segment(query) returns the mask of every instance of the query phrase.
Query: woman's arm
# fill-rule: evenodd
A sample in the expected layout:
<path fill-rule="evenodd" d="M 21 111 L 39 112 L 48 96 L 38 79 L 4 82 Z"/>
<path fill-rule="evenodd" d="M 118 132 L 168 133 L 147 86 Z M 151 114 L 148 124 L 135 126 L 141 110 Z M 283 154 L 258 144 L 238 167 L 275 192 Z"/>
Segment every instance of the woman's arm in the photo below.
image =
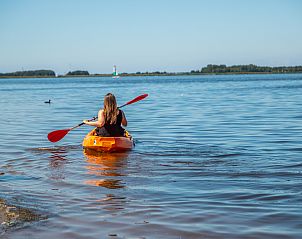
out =
<path fill-rule="evenodd" d="M 88 120 L 83 120 L 83 124 L 84 122 L 87 126 L 88 125 L 96 127 L 100 127 L 99 128 L 103 126 L 104 124 L 104 117 L 103 110 L 100 110 L 98 113 L 98 120 L 94 122 L 86 121 Z"/>
<path fill-rule="evenodd" d="M 126 128 L 127 124 L 127 120 L 123 111 L 121 109 L 122 117 L 122 122 L 121 122 L 123 126 L 125 126 Z"/>

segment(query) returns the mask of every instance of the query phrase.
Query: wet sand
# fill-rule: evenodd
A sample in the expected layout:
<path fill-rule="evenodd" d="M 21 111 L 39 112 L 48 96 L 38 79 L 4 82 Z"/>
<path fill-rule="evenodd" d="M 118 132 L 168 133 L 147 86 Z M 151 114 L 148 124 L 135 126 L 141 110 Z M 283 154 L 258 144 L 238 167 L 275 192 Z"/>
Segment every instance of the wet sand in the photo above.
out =
<path fill-rule="evenodd" d="M 29 223 L 41 220 L 41 219 L 45 218 L 29 209 L 16 206 L 8 204 L 5 200 L 0 198 L 0 235 L 1 235 L 5 232 L 11 228 L 20 227 L 24 226 L 27 223 Z"/>

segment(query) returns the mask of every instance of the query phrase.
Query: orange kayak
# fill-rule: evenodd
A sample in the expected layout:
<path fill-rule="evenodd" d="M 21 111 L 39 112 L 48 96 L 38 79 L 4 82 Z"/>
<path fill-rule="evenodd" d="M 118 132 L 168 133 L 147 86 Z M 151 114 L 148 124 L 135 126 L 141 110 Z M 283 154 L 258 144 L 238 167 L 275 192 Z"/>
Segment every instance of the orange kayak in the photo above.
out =
<path fill-rule="evenodd" d="M 131 150 L 134 146 L 133 140 L 130 134 L 126 131 L 126 137 L 106 137 L 96 136 L 95 131 L 95 129 L 88 133 L 84 139 L 82 144 L 84 149 L 88 149 L 101 152 L 121 152 Z"/>

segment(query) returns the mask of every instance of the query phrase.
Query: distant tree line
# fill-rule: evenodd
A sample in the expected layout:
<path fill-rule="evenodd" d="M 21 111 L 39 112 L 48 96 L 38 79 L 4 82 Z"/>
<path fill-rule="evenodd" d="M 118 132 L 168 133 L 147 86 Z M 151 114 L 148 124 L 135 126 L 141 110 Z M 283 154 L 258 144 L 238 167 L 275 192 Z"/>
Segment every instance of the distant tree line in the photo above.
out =
<path fill-rule="evenodd" d="M 164 75 L 168 73 L 165 71 L 162 72 L 158 71 L 150 72 L 146 71 L 148 72 L 137 72 L 134 74 L 138 75 L 142 75 L 140 74 L 147 75 Z"/>
<path fill-rule="evenodd" d="M 78 70 L 76 71 L 70 71 L 65 75 L 68 76 L 88 76 L 89 74 L 89 72 L 87 71 L 82 71 Z"/>
<path fill-rule="evenodd" d="M 32 71 L 20 71 L 9 73 L 0 73 L 0 77 L 56 77 L 56 73 L 54 71 L 50 70 L 34 70 Z M 88 76 L 90 75 L 88 71 L 84 71 L 79 70 L 75 71 L 70 71 L 66 74 L 63 76 Z M 62 77 L 61 75 L 60 77 Z"/>
<path fill-rule="evenodd" d="M 20 71 L 9 73 L 0 73 L 0 77 L 55 77 L 56 75 L 54 71 L 50 70 L 35 70 L 33 71 Z"/>
<path fill-rule="evenodd" d="M 124 72 L 119 75 L 124 76 L 143 76 L 166 75 L 183 75 L 206 74 L 233 74 L 256 73 L 302 73 L 302 66 L 282 66 L 278 67 L 260 66 L 255 65 L 251 64 L 247 65 L 235 65 L 231 66 L 210 64 L 198 70 L 194 70 L 187 72 L 165 72 L 167 71 L 142 72 L 128 73 Z M 32 71 L 19 71 L 11 73 L 0 73 L 0 77 L 56 77 L 56 73 L 51 70 L 36 70 Z M 91 74 L 87 71 L 79 70 L 74 71 L 70 71 L 64 75 L 58 75 L 58 77 L 88 76 L 111 76 L 111 74 Z"/>
<path fill-rule="evenodd" d="M 255 65 L 251 64 L 247 65 L 235 65 L 231 66 L 221 65 L 214 65 L 210 64 L 205 67 L 204 67 L 199 71 L 191 71 L 192 74 L 201 73 L 207 74 L 212 73 L 264 73 L 295 73 L 302 72 L 302 66 L 282 66 L 278 67 L 260 66 Z"/>

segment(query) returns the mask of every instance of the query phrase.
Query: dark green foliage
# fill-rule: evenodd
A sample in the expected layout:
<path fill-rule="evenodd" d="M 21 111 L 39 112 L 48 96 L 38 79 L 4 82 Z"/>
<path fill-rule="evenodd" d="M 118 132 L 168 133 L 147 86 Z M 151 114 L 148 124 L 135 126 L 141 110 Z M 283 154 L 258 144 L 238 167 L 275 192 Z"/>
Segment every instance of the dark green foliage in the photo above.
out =
<path fill-rule="evenodd" d="M 221 65 L 213 65 L 211 64 L 201 69 L 200 73 L 293 73 L 302 72 L 302 66 L 293 66 L 285 67 L 287 66 L 277 67 L 259 66 L 251 64 L 247 65 L 235 65 L 231 66 Z M 191 71 L 191 73 L 195 73 L 199 71 Z"/>
<path fill-rule="evenodd" d="M 67 76 L 88 76 L 89 74 L 89 72 L 87 71 L 83 71 L 77 70 L 79 71 L 71 71 L 73 72 L 69 71 L 66 75 Z"/>
<path fill-rule="evenodd" d="M 11 73 L 0 73 L 0 78 L 1 76 L 4 77 L 54 77 L 56 76 L 54 71 L 50 70 L 35 70 L 33 71 L 19 71 Z"/>

